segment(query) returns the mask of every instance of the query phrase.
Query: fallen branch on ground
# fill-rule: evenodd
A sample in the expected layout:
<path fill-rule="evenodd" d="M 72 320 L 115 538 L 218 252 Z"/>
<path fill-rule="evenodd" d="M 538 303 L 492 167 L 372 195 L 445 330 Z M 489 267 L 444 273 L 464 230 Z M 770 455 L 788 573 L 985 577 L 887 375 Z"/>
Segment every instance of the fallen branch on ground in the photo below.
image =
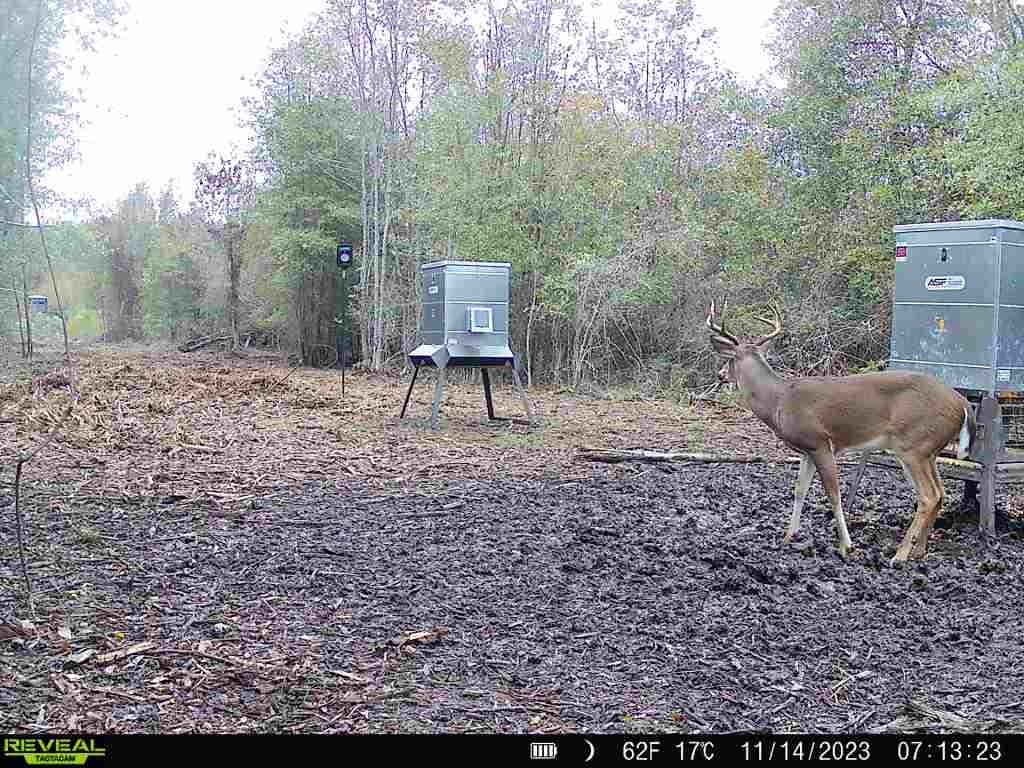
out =
<path fill-rule="evenodd" d="M 239 662 L 231 659 L 197 650 L 168 648 L 162 648 L 152 641 L 143 641 L 121 649 L 101 654 L 97 654 L 94 649 L 88 649 L 68 657 L 67 661 L 71 664 L 80 665 L 90 661 L 102 665 L 124 660 L 130 657 L 138 655 L 171 655 L 188 656 L 222 663 L 234 667 L 241 667 Z"/>
<path fill-rule="evenodd" d="M 776 459 L 763 456 L 731 454 L 719 455 L 702 453 L 660 452 L 644 450 L 613 450 L 578 448 L 577 457 L 585 460 L 609 463 L 634 462 L 654 463 L 663 462 L 726 463 L 799 463 L 800 459 L 796 457 Z"/>
<path fill-rule="evenodd" d="M 218 343 L 227 343 L 233 341 L 233 337 L 229 336 L 223 336 L 213 337 L 207 336 L 189 340 L 179 345 L 178 350 L 185 353 L 197 351 Z"/>
<path fill-rule="evenodd" d="M 764 456 L 736 454 L 717 454 L 674 452 L 660 452 L 645 450 L 619 450 L 595 449 L 582 447 L 577 449 L 576 459 L 608 463 L 623 463 L 628 462 L 651 463 L 668 462 L 766 464 L 799 464 L 802 458 L 794 456 L 779 458 L 772 458 Z M 980 465 L 974 462 L 940 456 L 937 460 L 940 467 L 944 465 L 971 470 L 978 470 Z M 867 463 L 878 466 L 891 467 L 892 461 L 886 461 L 885 453 L 867 454 Z M 853 454 L 836 462 L 841 465 L 859 464 L 862 460 L 861 456 Z"/>

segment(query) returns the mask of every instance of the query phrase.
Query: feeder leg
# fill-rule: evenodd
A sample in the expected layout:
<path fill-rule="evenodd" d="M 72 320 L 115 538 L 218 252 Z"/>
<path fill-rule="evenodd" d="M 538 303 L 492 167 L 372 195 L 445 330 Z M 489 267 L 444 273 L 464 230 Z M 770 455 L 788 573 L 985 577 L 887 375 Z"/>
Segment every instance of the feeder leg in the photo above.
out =
<path fill-rule="evenodd" d="M 982 538 L 986 539 L 994 532 L 995 526 L 995 462 L 990 462 L 985 465 L 980 486 L 979 519 L 979 527 Z"/>
<path fill-rule="evenodd" d="M 431 425 L 434 430 L 439 429 L 439 411 L 445 384 L 445 374 L 446 368 L 441 365 L 438 370 L 434 401 L 432 408 Z"/>
<path fill-rule="evenodd" d="M 866 468 L 868 457 L 867 453 L 862 453 L 859 464 L 855 468 L 850 480 L 845 496 L 846 508 L 845 512 L 849 514 L 854 508 L 856 500 L 856 495 L 861 481 Z"/>
<path fill-rule="evenodd" d="M 402 406 L 401 412 L 399 417 L 400 419 L 404 418 L 409 400 L 417 377 L 420 366 L 417 363 L 414 367 L 414 372 Z"/>
<path fill-rule="evenodd" d="M 524 388 L 523 388 L 516 363 L 513 360 L 512 365 L 512 369 L 516 390 L 522 399 L 527 416 L 527 422 L 532 425 L 532 416 L 528 399 Z"/>
<path fill-rule="evenodd" d="M 489 420 L 493 421 L 495 418 L 493 407 L 492 396 L 489 374 L 487 367 L 482 367 L 481 370 L 487 410 Z"/>
<path fill-rule="evenodd" d="M 995 531 L 995 468 L 997 456 L 1001 447 L 1002 435 L 1001 409 L 997 399 L 986 394 L 982 399 L 978 414 L 979 430 L 983 429 L 981 451 L 981 460 L 983 464 L 982 476 L 979 489 L 979 529 L 983 540 Z"/>

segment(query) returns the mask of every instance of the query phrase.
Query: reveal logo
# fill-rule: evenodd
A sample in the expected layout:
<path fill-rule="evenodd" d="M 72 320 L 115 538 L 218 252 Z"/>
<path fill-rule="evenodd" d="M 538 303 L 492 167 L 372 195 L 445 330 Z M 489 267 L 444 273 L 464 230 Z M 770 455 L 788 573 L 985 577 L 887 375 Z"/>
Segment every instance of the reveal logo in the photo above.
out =
<path fill-rule="evenodd" d="M 23 758 L 27 765 L 84 765 L 90 757 L 104 757 L 106 753 L 105 749 L 96 745 L 96 740 L 92 738 L 4 738 L 4 755 L 8 758 Z"/>

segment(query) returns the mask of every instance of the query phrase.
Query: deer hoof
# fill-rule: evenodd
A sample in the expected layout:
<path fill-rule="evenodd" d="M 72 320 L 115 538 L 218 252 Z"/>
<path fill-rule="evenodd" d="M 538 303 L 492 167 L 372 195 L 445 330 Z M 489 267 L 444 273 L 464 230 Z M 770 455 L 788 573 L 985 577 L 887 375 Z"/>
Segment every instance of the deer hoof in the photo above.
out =
<path fill-rule="evenodd" d="M 854 548 L 851 538 L 847 535 L 841 535 L 837 537 L 838 541 L 838 549 L 842 557 L 846 559 Z"/>
<path fill-rule="evenodd" d="M 905 565 L 906 559 L 906 555 L 901 556 L 898 552 L 890 561 L 891 567 L 899 569 Z"/>

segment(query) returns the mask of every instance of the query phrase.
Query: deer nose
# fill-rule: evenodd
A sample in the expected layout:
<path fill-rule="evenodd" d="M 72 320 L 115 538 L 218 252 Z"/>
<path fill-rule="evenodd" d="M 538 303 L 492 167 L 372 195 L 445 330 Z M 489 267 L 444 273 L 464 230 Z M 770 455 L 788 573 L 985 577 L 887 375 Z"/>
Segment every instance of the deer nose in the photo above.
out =
<path fill-rule="evenodd" d="M 728 367 L 724 366 L 718 370 L 717 375 L 719 381 L 724 383 L 728 381 L 728 373 L 727 368 Z"/>

